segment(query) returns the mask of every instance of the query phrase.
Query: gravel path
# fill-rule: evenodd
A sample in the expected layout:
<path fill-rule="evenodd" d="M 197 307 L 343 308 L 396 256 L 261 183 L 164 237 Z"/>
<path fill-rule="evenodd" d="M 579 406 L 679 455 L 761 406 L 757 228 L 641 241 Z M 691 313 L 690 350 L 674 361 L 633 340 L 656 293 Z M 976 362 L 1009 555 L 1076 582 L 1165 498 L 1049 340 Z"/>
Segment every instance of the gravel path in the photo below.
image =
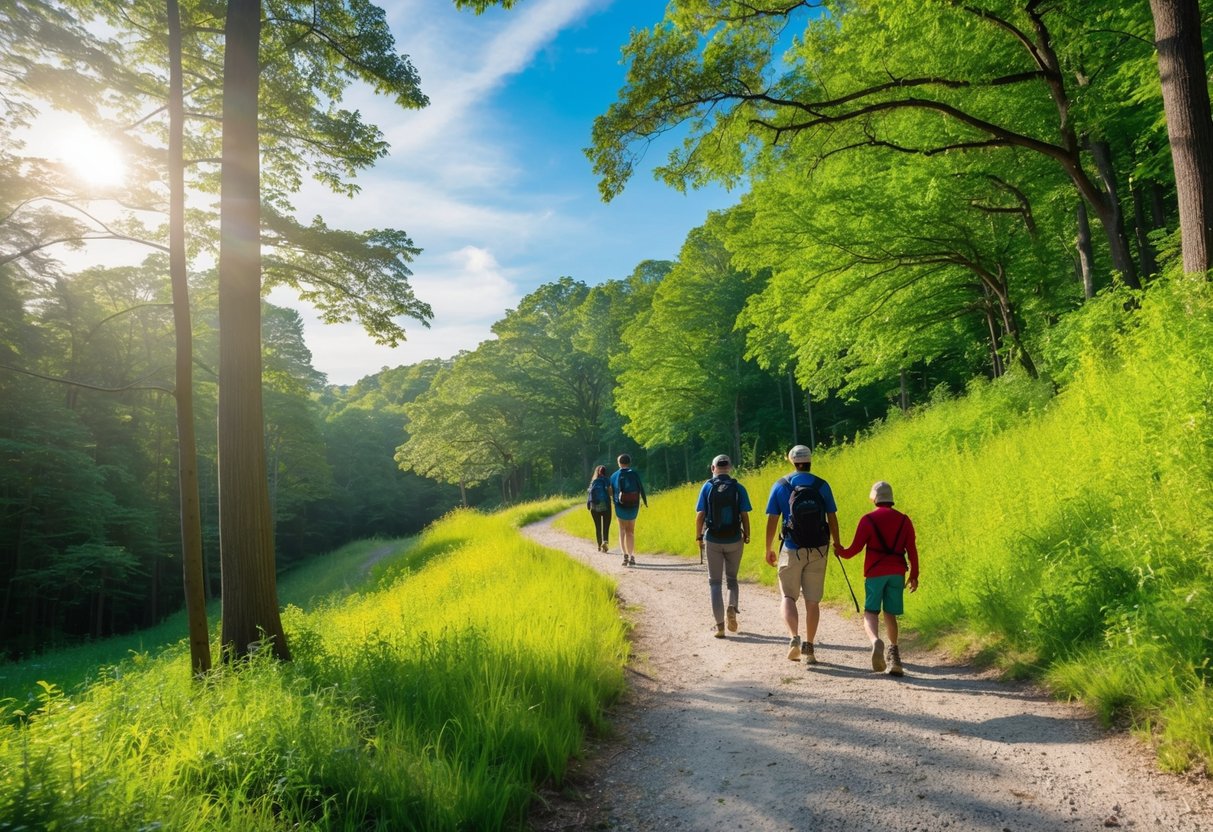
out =
<path fill-rule="evenodd" d="M 1148 749 L 1133 737 L 1105 732 L 1082 707 L 1054 701 L 1030 686 L 1003 683 L 973 668 L 903 648 L 903 679 L 871 673 L 868 644 L 859 620 L 824 608 L 816 646 L 818 666 L 788 661 L 777 592 L 771 587 L 743 583 L 740 598 L 740 632 L 715 640 L 705 568 L 683 558 L 640 555 L 635 568 L 622 568 L 617 546 L 608 555 L 544 522 L 523 529 L 536 542 L 568 553 L 618 580 L 621 604 L 635 623 L 631 691 L 612 716 L 619 735 L 593 749 L 576 779 L 582 800 L 556 801 L 532 820 L 540 829 L 671 830 L 769 830 L 1041 832 L 1119 828 L 1173 832 L 1213 832 L 1213 792 L 1208 783 L 1157 773 Z M 925 564 L 922 592 L 930 592 L 930 562 Z M 826 580 L 839 580 L 836 560 Z M 642 515 L 637 538 L 645 539 Z"/>

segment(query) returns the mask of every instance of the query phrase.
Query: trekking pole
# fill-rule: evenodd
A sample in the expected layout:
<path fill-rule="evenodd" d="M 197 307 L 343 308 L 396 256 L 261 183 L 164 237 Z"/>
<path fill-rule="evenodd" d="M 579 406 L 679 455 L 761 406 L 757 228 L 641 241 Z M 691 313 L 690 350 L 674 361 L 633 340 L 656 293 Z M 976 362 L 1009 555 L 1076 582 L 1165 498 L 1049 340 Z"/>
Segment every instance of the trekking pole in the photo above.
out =
<path fill-rule="evenodd" d="M 850 592 L 856 612 L 859 613 L 859 606 L 855 595 L 852 588 L 843 563 L 841 557 L 835 553 L 835 556 L 839 562 L 841 571 L 843 572 L 844 578 Z"/>

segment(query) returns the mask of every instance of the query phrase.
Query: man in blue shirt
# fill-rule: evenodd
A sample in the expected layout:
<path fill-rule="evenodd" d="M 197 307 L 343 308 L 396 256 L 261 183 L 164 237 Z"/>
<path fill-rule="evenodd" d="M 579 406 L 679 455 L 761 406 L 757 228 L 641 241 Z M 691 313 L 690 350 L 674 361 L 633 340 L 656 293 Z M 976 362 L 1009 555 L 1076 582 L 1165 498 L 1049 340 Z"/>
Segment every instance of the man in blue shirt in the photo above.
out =
<path fill-rule="evenodd" d="M 778 567 L 779 582 L 783 596 L 782 613 L 790 635 L 787 658 L 797 662 L 803 653 L 807 664 L 816 664 L 813 645 L 819 621 L 830 540 L 837 546 L 840 542 L 836 504 L 828 483 L 810 472 L 812 451 L 805 445 L 795 445 L 787 454 L 796 471 L 773 484 L 767 506 L 766 559 L 769 565 Z M 806 617 L 806 640 L 800 642 L 797 601 L 802 593 L 805 599 Z M 789 527 L 794 504 L 801 519 L 799 527 L 794 530 Z M 774 547 L 776 530 L 782 521 L 782 538 L 778 553 Z M 807 519 L 815 528 L 805 528 Z M 810 544 L 802 546 L 807 534 Z"/>
<path fill-rule="evenodd" d="M 707 558 L 711 602 L 716 626 L 715 638 L 725 638 L 726 614 L 728 630 L 735 633 L 738 629 L 737 614 L 739 587 L 737 578 L 744 546 L 750 539 L 749 511 L 753 510 L 746 489 L 731 477 L 731 459 L 722 453 L 714 458 L 711 465 L 712 477 L 701 488 L 696 509 L 696 539 L 702 554 Z M 726 612 L 722 588 L 722 576 L 726 580 L 729 591 L 729 603 Z"/>

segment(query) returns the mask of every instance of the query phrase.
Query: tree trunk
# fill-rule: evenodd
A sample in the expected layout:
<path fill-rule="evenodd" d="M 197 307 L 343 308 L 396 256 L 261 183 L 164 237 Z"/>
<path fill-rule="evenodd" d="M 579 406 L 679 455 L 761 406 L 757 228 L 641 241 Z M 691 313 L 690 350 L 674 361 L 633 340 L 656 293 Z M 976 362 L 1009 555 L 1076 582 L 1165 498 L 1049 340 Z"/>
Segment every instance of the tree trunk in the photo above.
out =
<path fill-rule="evenodd" d="M 1080 198 L 1077 205 L 1077 228 L 1076 249 L 1078 258 L 1079 274 L 1083 287 L 1084 298 L 1089 301 L 1094 295 L 1094 261 L 1093 248 L 1087 207 L 1087 203 Z"/>
<path fill-rule="evenodd" d="M 1158 271 L 1156 258 L 1153 246 L 1148 237 L 1148 233 L 1152 229 L 1152 225 L 1148 220 L 1145 209 L 1145 203 L 1146 197 L 1139 185 L 1135 184 L 1130 187 L 1134 214 L 1135 235 L 1140 254 L 1142 273 L 1143 278 L 1147 279 L 1155 275 Z"/>
<path fill-rule="evenodd" d="M 1096 206 L 1103 226 L 1108 237 L 1114 270 L 1120 274 L 1121 279 L 1125 285 L 1135 289 L 1142 288 L 1135 262 L 1129 247 L 1111 149 L 1105 140 L 1090 142 L 1090 151 L 1104 186 L 1106 201 L 1103 206 Z"/>
<path fill-rule="evenodd" d="M 263 416 L 260 317 L 261 263 L 259 231 L 258 53 L 261 19 L 260 0 L 228 0 L 225 30 L 219 279 L 220 363 L 218 415 L 220 545 L 221 561 L 222 640 L 225 659 L 244 656 L 259 642 L 266 641 L 279 659 L 290 659 L 277 602 L 272 523 L 267 487 Z"/>
<path fill-rule="evenodd" d="M 900 408 L 903 413 L 908 411 L 908 391 L 906 377 L 906 372 L 904 369 L 899 372 L 899 402 Z"/>
<path fill-rule="evenodd" d="M 1183 262 L 1185 273 L 1205 273 L 1210 270 L 1213 248 L 1213 115 L 1210 108 L 1205 60 L 1202 43 L 1200 8 L 1197 0 L 1149 0 L 1154 22 L 1163 100 L 1178 197 Z"/>
<path fill-rule="evenodd" d="M 210 670 L 211 662 L 206 605 L 205 583 L 192 381 L 192 324 L 189 304 L 185 236 L 185 200 L 183 142 L 184 124 L 180 18 L 177 0 L 167 0 L 169 39 L 170 90 L 169 99 L 169 178 L 170 182 L 169 253 L 176 344 L 175 383 L 179 497 L 184 591 L 192 669 L 196 676 Z"/>
<path fill-rule="evenodd" d="M 984 306 L 984 316 L 986 320 L 989 337 L 989 349 L 992 372 L 992 377 L 996 379 L 1002 376 L 1005 371 L 1000 352 L 1001 347 L 997 322 L 994 312 L 994 303 L 987 288 L 983 287 L 987 297 Z"/>
<path fill-rule="evenodd" d="M 792 440 L 793 444 L 799 444 L 799 437 L 795 404 L 796 400 L 795 386 L 793 373 L 789 370 L 788 375 L 789 397 L 789 406 L 791 417 L 791 422 Z"/>

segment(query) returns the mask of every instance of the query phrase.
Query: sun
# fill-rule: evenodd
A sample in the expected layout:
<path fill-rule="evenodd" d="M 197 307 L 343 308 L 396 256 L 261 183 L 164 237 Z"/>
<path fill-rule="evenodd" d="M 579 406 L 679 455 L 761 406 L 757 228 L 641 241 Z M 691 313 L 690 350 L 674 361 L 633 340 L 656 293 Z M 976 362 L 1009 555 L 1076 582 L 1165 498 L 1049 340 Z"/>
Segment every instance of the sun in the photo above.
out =
<path fill-rule="evenodd" d="M 59 141 L 59 155 L 72 173 L 86 184 L 98 187 L 112 187 L 122 184 L 126 177 L 126 163 L 123 155 L 115 144 L 89 129 L 79 129 Z"/>

